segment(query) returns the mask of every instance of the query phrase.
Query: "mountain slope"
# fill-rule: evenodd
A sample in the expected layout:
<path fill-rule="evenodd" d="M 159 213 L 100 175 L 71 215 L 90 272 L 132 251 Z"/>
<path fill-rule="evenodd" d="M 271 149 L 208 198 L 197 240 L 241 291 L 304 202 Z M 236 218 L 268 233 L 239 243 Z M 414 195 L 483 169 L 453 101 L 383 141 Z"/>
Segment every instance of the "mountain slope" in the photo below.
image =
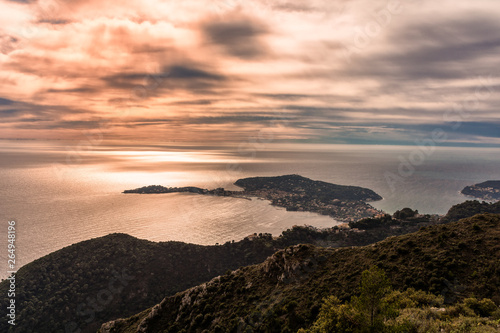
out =
<path fill-rule="evenodd" d="M 131 315 L 160 301 L 164 297 L 197 285 L 225 272 L 230 269 L 261 262 L 277 250 L 270 235 L 266 235 L 218 246 L 205 246 L 175 242 L 163 242 L 159 243 L 142 240 L 123 234 L 112 234 L 107 236 L 78 243 L 50 254 L 22 267 L 16 275 L 16 284 L 17 324 L 15 328 L 8 325 L 6 320 L 0 321 L 0 332 L 66 332 L 95 332 L 103 322 L 125 315 Z M 7 293 L 8 285 L 6 280 L 0 284 L 0 308 L 6 308 L 8 300 Z"/>
<path fill-rule="evenodd" d="M 500 201 L 495 203 L 481 202 L 474 200 L 469 200 L 462 203 L 452 206 L 447 213 L 440 221 L 445 223 L 458 221 L 461 219 L 471 217 L 477 214 L 491 213 L 494 214 L 500 214 Z"/>
<path fill-rule="evenodd" d="M 348 299 L 356 293 L 362 271 L 375 264 L 386 271 L 395 289 L 404 289 L 411 287 L 443 295 L 446 302 L 453 302 L 466 296 L 488 297 L 500 304 L 500 215 L 485 214 L 446 225 L 430 226 L 412 234 L 391 238 L 370 246 L 338 249 L 320 248 L 310 245 L 299 245 L 280 250 L 261 264 L 243 268 L 213 279 L 209 282 L 167 298 L 154 307 L 132 317 L 104 324 L 99 332 L 201 332 L 205 330 L 212 332 L 293 332 L 312 323 L 317 315 L 323 297 L 334 294 L 342 300 Z"/>
<path fill-rule="evenodd" d="M 419 224 L 397 228 L 381 227 L 365 232 L 336 227 L 325 230 L 303 227 L 294 227 L 286 231 L 277 239 L 268 234 L 255 234 L 240 241 L 216 246 L 205 246 L 173 242 L 158 243 L 142 240 L 123 234 L 115 234 L 82 242 L 57 251 L 26 265 L 19 270 L 16 279 L 17 290 L 16 294 L 18 326 L 10 331 L 21 332 L 80 332 L 94 332 L 102 323 L 120 317 L 131 315 L 159 302 L 165 297 L 207 281 L 229 270 L 263 261 L 279 249 L 292 245 L 303 243 L 337 247 L 372 244 L 389 236 L 418 231 Z M 0 307 L 6 306 L 8 285 L 6 280 L 0 284 Z M 0 321 L 0 332 L 8 331 L 10 325 L 5 321 Z"/>

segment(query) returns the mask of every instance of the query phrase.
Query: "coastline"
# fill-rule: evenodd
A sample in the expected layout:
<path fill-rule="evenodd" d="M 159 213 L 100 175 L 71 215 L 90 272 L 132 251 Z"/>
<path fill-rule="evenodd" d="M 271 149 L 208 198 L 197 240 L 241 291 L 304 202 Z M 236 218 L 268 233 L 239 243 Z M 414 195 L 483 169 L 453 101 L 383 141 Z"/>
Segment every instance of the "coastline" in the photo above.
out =
<path fill-rule="evenodd" d="M 121 192 L 125 194 L 150 194 L 173 193 L 182 193 L 186 192 L 195 194 L 241 198 L 251 200 L 250 196 L 270 201 L 273 206 L 283 207 L 288 211 L 306 211 L 328 216 L 340 222 L 349 222 L 369 217 L 385 214 L 385 212 L 372 206 L 369 202 L 384 200 L 381 196 L 369 189 L 355 186 L 338 185 L 320 181 L 316 181 L 297 175 L 285 175 L 273 177 L 251 177 L 237 180 L 234 185 L 241 187 L 242 191 L 231 191 L 220 188 L 210 190 L 192 186 L 180 187 L 165 187 L 161 185 L 151 185 Z"/>

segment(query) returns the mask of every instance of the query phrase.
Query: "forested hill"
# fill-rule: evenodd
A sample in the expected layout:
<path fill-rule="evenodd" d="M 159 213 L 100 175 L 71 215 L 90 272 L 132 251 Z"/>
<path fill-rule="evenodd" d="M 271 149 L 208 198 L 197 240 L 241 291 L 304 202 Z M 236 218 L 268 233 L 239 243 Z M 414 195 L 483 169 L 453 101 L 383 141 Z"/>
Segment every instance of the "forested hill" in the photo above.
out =
<path fill-rule="evenodd" d="M 261 262 L 277 250 L 270 235 L 263 235 L 218 246 L 205 246 L 175 242 L 163 242 L 159 243 L 142 240 L 123 234 L 112 234 L 107 236 L 78 243 L 50 254 L 22 267 L 16 275 L 16 302 L 17 306 L 16 327 L 9 326 L 6 320 L 0 320 L 0 332 L 52 333 L 61 332 L 67 333 L 78 332 L 95 332 L 103 322 L 118 317 L 130 315 L 155 304 L 164 297 L 197 285 L 225 272 L 239 267 Z M 7 306 L 7 280 L 0 283 L 0 307 L 4 310 Z"/>
<path fill-rule="evenodd" d="M 205 246 L 173 242 L 158 243 L 142 240 L 123 234 L 114 234 L 78 243 L 55 252 L 26 265 L 19 270 L 16 279 L 17 324 L 15 328 L 10 327 L 10 332 L 81 332 L 94 332 L 103 322 L 131 315 L 158 303 L 163 298 L 205 282 L 228 271 L 244 266 L 259 263 L 277 251 L 291 245 L 308 243 L 323 246 L 341 247 L 371 244 L 384 238 L 416 231 L 423 226 L 440 222 L 422 222 L 417 218 L 404 220 L 397 213 L 390 224 L 384 224 L 374 218 L 368 230 L 351 229 L 338 227 L 323 230 L 307 227 L 295 227 L 286 231 L 277 239 L 268 234 L 254 234 L 240 241 L 211 246 Z M 6 306 L 7 280 L 0 283 L 0 307 Z M 6 321 L 0 321 L 0 332 L 7 332 L 9 328 Z M 466 215 L 474 213 L 475 209 L 465 209 Z M 389 256 L 393 260 L 398 258 L 398 252 Z M 447 236 L 443 235 L 440 241 L 445 240 Z M 409 245 L 407 251 L 413 251 Z M 402 212 L 410 211 L 404 208 Z"/>
<path fill-rule="evenodd" d="M 444 296 L 443 303 L 456 303 L 466 297 L 491 298 L 498 304 L 500 297 L 500 216 L 487 214 L 444 225 L 436 225 L 423 228 L 416 233 L 391 238 L 370 246 L 338 249 L 315 247 L 311 245 L 297 245 L 277 252 L 263 263 L 234 271 L 216 278 L 207 283 L 167 298 L 156 306 L 129 318 L 108 323 L 101 328 L 100 333 L 162 332 L 295 332 L 300 328 L 309 327 L 316 320 L 324 297 L 332 295 L 345 302 L 357 293 L 362 272 L 375 264 L 385 271 L 395 289 L 404 290 L 411 287 L 438 295 Z M 415 318 L 424 321 L 427 315 L 417 311 Z M 455 316 L 448 319 L 460 318 L 460 310 L 455 307 Z M 498 309 L 493 303 L 483 302 L 491 305 L 490 314 Z"/>
<path fill-rule="evenodd" d="M 447 213 L 441 220 L 443 222 L 454 222 L 459 220 L 465 218 L 471 217 L 477 214 L 489 213 L 496 214 L 500 214 L 500 202 L 492 203 L 484 202 L 480 202 L 476 200 L 471 200 L 452 206 Z"/>
<path fill-rule="evenodd" d="M 330 200 L 334 199 L 352 201 L 372 201 L 381 200 L 382 197 L 370 189 L 354 186 L 339 185 L 321 181 L 317 181 L 298 175 L 283 175 L 285 176 L 267 177 L 253 177 L 236 180 L 235 185 L 241 187 L 247 192 L 268 191 L 270 190 L 296 194 L 300 194 L 317 198 L 321 200 Z"/>
<path fill-rule="evenodd" d="M 268 234 L 254 234 L 242 240 L 214 246 L 206 246 L 174 242 L 163 242 L 159 243 L 142 240 L 123 234 L 114 234 L 78 243 L 45 256 L 21 268 L 16 277 L 17 326 L 9 329 L 13 332 L 35 332 L 39 333 L 70 332 L 94 332 L 103 322 L 135 313 L 157 303 L 163 298 L 207 281 L 230 270 L 261 262 L 278 250 L 291 245 L 306 243 L 335 247 L 371 244 L 392 235 L 398 235 L 418 230 L 418 224 L 399 228 L 391 228 L 384 226 L 365 232 L 336 227 L 324 230 L 297 226 L 283 232 L 277 239 Z M 6 306 L 7 280 L 0 283 L 0 307 Z M 0 321 L 0 332 L 7 332 L 8 328 L 6 321 Z"/>

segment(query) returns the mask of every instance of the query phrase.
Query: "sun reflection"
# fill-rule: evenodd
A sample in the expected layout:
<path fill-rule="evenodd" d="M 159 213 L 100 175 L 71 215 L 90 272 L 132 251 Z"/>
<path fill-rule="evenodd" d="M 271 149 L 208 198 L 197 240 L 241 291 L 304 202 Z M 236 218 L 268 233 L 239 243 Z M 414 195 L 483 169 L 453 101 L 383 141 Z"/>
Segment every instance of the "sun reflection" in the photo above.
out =
<path fill-rule="evenodd" d="M 226 154 L 215 152 L 176 152 L 154 151 L 115 151 L 113 152 L 101 152 L 105 154 L 120 158 L 144 162 L 171 162 L 194 163 L 221 163 L 225 162 L 229 163 L 237 160 L 233 158 L 229 158 Z"/>

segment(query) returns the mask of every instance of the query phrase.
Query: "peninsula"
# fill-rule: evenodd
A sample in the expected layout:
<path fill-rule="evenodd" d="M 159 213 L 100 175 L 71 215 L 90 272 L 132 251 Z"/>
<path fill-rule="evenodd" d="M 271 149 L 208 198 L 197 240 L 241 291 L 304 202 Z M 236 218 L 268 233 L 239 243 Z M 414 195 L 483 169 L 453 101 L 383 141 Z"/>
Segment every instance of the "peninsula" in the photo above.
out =
<path fill-rule="evenodd" d="M 271 201 L 272 205 L 286 208 L 290 211 L 307 211 L 329 216 L 338 220 L 347 221 L 353 221 L 383 213 L 366 202 L 381 200 L 382 197 L 370 189 L 354 186 L 337 185 L 321 181 L 317 181 L 298 175 L 286 175 L 274 177 L 251 177 L 237 180 L 234 184 L 242 188 L 242 191 L 230 191 L 220 188 L 211 190 L 194 187 L 166 187 L 158 185 L 147 186 L 132 190 L 127 190 L 122 193 L 133 193 L 146 194 L 186 192 L 207 195 L 241 197 L 245 198 L 258 197 Z"/>
<path fill-rule="evenodd" d="M 500 181 L 498 180 L 495 181 L 492 180 L 466 187 L 460 192 L 467 196 L 473 197 L 484 200 L 491 201 L 495 201 L 500 200 Z"/>

